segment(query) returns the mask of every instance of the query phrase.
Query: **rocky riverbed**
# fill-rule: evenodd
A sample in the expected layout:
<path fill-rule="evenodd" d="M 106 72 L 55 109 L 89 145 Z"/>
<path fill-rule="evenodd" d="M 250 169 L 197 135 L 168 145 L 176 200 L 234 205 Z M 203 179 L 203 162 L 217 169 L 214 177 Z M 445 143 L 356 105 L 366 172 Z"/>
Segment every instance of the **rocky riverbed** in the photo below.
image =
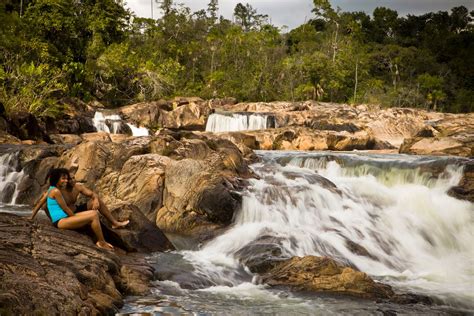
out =
<path fill-rule="evenodd" d="M 31 205 L 47 187 L 46 171 L 53 167 L 65 167 L 75 172 L 76 179 L 97 192 L 118 218 L 132 220 L 126 229 L 114 230 L 103 220 L 106 237 L 117 247 L 115 253 L 97 249 L 88 234 L 55 229 L 47 221 L 31 222 L 19 216 L 0 213 L 0 289 L 0 312 L 15 313 L 43 312 L 48 313 L 110 314 L 119 311 L 125 295 L 143 295 L 148 292 L 154 269 L 143 259 L 150 253 L 175 249 L 164 234 L 185 236 L 197 243 L 206 242 L 228 230 L 242 206 L 242 194 L 248 186 L 249 180 L 259 178 L 249 165 L 259 160 L 254 151 L 259 149 L 282 150 L 331 151 L 373 150 L 411 154 L 474 156 L 474 114 L 459 115 L 436 113 L 410 109 L 381 109 L 376 107 L 304 102 L 245 103 L 235 104 L 225 101 L 205 101 L 194 97 L 127 106 L 113 111 L 138 126 L 147 126 L 153 134 L 144 138 L 121 134 L 94 133 L 92 118 L 97 108 L 78 102 L 59 120 L 39 119 L 24 114 L 17 117 L 0 116 L 0 154 L 4 161 L 16 161 L 10 169 L 18 173 L 18 183 L 4 184 L 0 197 L 2 202 Z M 259 241 L 247 252 L 243 248 L 239 253 L 240 262 L 259 275 L 262 282 L 274 286 L 286 286 L 293 289 L 347 295 L 370 300 L 383 300 L 406 304 L 418 303 L 431 304 L 431 299 L 421 296 L 393 292 L 389 286 L 375 281 L 366 274 L 331 258 L 311 256 L 302 257 L 282 255 L 272 242 Z M 250 115 L 261 113 L 271 118 L 272 127 L 264 130 L 213 133 L 204 130 L 209 116 L 217 114 L 231 116 L 235 113 Z M 474 202 L 473 160 L 465 159 L 462 178 L 449 191 L 456 198 Z M 435 166 L 426 171 L 437 177 L 443 171 Z M 332 187 L 324 177 L 320 185 Z M 165 274 L 167 278 L 173 281 L 173 273 Z M 354 243 L 353 249 L 365 250 Z"/>

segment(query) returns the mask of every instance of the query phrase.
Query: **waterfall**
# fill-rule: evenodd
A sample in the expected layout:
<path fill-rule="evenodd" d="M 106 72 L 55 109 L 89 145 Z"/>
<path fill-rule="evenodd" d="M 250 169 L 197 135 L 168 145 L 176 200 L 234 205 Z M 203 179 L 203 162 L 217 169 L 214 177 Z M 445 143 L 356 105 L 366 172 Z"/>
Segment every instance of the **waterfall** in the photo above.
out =
<path fill-rule="evenodd" d="M 133 136 L 149 136 L 149 132 L 147 128 L 141 127 L 137 127 L 132 124 L 128 123 L 127 124 L 131 130 Z"/>
<path fill-rule="evenodd" d="M 235 217 L 233 226 L 224 234 L 207 243 L 200 251 L 183 251 L 186 259 L 193 264 L 197 275 L 206 276 L 215 284 L 236 286 L 242 282 L 232 274 L 240 265 L 236 255 L 238 251 L 261 236 L 273 236 L 281 240 L 282 255 L 286 257 L 311 255 L 331 257 L 341 262 L 352 265 L 378 279 L 382 279 L 398 288 L 438 297 L 445 301 L 474 308 L 474 293 L 471 288 L 474 281 L 474 205 L 467 201 L 458 200 L 449 196 L 446 192 L 460 180 L 463 171 L 462 160 L 395 155 L 391 156 L 376 156 L 352 154 L 305 154 L 269 152 L 259 152 L 262 161 L 252 166 L 261 179 L 253 179 L 243 197 L 242 209 Z M 364 251 L 354 251 L 353 245 Z"/>
<path fill-rule="evenodd" d="M 114 134 L 119 134 L 121 127 L 124 122 L 120 116 L 116 114 L 105 115 L 101 112 L 95 112 L 93 120 L 93 124 L 98 132 L 104 132 Z M 132 132 L 132 136 L 149 136 L 149 132 L 147 128 L 143 127 L 136 127 L 134 124 L 126 123 Z M 107 124 L 108 122 L 112 126 L 112 131 Z"/>
<path fill-rule="evenodd" d="M 23 171 L 19 169 L 18 163 L 19 159 L 18 157 L 19 153 L 12 153 L 0 154 L 0 204 L 15 204 L 18 196 L 18 187 L 21 182 L 25 176 Z"/>
<path fill-rule="evenodd" d="M 275 127 L 273 117 L 268 115 L 255 113 L 251 114 L 225 113 L 214 113 L 209 116 L 206 126 L 206 131 L 215 132 L 224 132 L 237 131 L 268 129 L 267 128 Z"/>
<path fill-rule="evenodd" d="M 93 124 L 95 128 L 96 128 L 98 132 L 102 132 L 111 133 L 110 127 L 106 124 L 106 120 L 108 120 L 112 122 L 112 133 L 115 134 L 120 126 L 121 122 L 121 117 L 118 115 L 105 115 L 101 112 L 95 112 L 93 120 Z"/>

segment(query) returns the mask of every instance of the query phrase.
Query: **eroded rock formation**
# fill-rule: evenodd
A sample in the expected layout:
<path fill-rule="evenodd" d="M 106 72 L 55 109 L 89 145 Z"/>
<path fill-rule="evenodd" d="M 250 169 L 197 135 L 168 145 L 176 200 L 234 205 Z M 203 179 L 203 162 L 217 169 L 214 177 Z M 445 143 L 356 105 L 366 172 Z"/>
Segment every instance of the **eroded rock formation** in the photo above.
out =
<path fill-rule="evenodd" d="M 104 202 L 111 208 L 121 205 L 133 205 L 165 231 L 170 232 L 188 234 L 199 232 L 208 237 L 213 231 L 229 224 L 235 211 L 240 208 L 240 196 L 238 192 L 243 188 L 243 179 L 251 177 L 252 173 L 240 151 L 231 141 L 220 139 L 211 139 L 204 135 L 187 132 L 164 132 L 156 136 L 136 138 L 132 137 L 112 137 L 104 133 L 97 133 L 81 135 L 82 141 L 77 146 L 65 145 L 53 145 L 21 146 L 17 148 L 25 177 L 19 185 L 18 203 L 32 204 L 47 187 L 47 171 L 52 167 L 64 167 L 70 169 L 75 175 L 76 180 L 99 193 Z"/>
<path fill-rule="evenodd" d="M 8 314 L 54 314 L 68 315 L 77 314 L 81 315 L 114 314 L 123 304 L 124 294 L 143 295 L 149 291 L 149 283 L 153 276 L 153 270 L 144 260 L 143 254 L 127 255 L 118 248 L 113 252 L 97 248 L 91 238 L 78 232 L 58 229 L 49 224 L 28 221 L 24 218 L 0 212 L 0 312 Z M 161 244 L 158 248 L 166 249 L 169 245 Z M 132 219 L 132 225 L 142 226 Z"/>

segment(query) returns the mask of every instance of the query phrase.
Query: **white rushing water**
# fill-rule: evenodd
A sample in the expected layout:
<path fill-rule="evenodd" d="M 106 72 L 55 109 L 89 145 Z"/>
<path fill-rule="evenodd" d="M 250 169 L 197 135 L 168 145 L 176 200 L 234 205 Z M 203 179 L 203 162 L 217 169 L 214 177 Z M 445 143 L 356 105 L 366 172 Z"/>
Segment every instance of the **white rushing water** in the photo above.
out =
<path fill-rule="evenodd" d="M 215 132 L 228 132 L 235 131 L 256 130 L 265 129 L 269 128 L 268 124 L 269 116 L 262 114 L 243 114 L 231 113 L 227 114 L 219 113 L 214 113 L 209 116 L 206 126 L 206 131 Z"/>
<path fill-rule="evenodd" d="M 283 253 L 286 257 L 308 255 L 327 256 L 352 265 L 378 279 L 391 284 L 400 289 L 437 297 L 449 305 L 474 309 L 474 204 L 451 197 L 447 194 L 448 189 L 458 183 L 462 175 L 462 166 L 445 162 L 441 173 L 433 175 L 426 166 L 444 160 L 440 158 L 429 159 L 412 156 L 368 156 L 352 154 L 334 154 L 335 159 L 329 159 L 325 155 L 265 152 L 260 154 L 264 160 L 252 167 L 261 178 L 252 180 L 249 190 L 244 194 L 242 210 L 236 216 L 233 226 L 224 234 L 207 243 L 200 251 L 183 251 L 185 259 L 193 264 L 196 274 L 211 280 L 219 291 L 223 291 L 222 286 L 242 286 L 242 282 L 236 275 L 239 264 L 235 253 L 261 236 L 275 236 L 280 240 Z M 351 250 L 350 242 L 364 248 L 368 255 L 358 255 Z M 329 184 L 321 176 L 336 184 L 336 190 Z"/>
<path fill-rule="evenodd" d="M 94 113 L 93 124 L 98 132 L 105 132 L 111 134 L 115 134 L 119 133 L 121 125 L 125 123 L 119 115 L 115 114 L 109 115 L 105 115 L 101 112 L 98 111 Z M 149 136 L 149 132 L 147 128 L 143 127 L 137 127 L 130 123 L 126 123 L 132 132 L 132 136 Z M 111 130 L 107 123 L 111 125 L 112 129 Z"/>
<path fill-rule="evenodd" d="M 132 124 L 128 123 L 127 124 L 131 130 L 133 136 L 149 136 L 149 132 L 147 128 L 143 127 L 137 127 Z"/>
<path fill-rule="evenodd" d="M 25 176 L 22 170 L 18 171 L 18 156 L 18 152 L 10 153 L 0 154 L 0 203 L 7 204 L 15 204 L 18 196 L 18 187 L 21 182 Z"/>

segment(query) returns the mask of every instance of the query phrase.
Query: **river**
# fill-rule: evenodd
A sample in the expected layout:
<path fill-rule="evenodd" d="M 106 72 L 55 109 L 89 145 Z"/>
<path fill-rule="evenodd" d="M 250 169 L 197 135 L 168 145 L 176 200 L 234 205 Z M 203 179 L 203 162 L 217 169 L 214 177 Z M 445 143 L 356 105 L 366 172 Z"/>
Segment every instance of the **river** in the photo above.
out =
<path fill-rule="evenodd" d="M 120 313 L 125 314 L 138 313 L 180 315 L 238 314 L 243 315 L 300 315 L 357 314 L 361 315 L 412 314 L 422 315 L 464 313 L 474 310 L 474 204 L 450 197 L 447 193 L 449 188 L 457 184 L 462 176 L 462 164 L 468 160 L 454 157 L 426 157 L 402 155 L 378 155 L 365 153 L 297 152 L 259 151 L 260 162 L 251 166 L 260 179 L 253 179 L 243 195 L 242 209 L 234 218 L 232 225 L 225 233 L 202 245 L 173 238 L 179 250 L 173 252 L 152 254 L 149 260 L 156 270 L 157 279 L 151 295 L 144 297 L 129 297 Z M 238 259 L 239 250 L 262 236 L 272 236 L 279 240 L 282 253 L 285 257 L 311 255 L 329 256 L 340 262 L 354 266 L 377 280 L 392 285 L 397 292 L 409 292 L 431 296 L 436 302 L 433 306 L 413 305 L 407 306 L 307 293 L 292 293 L 284 289 L 271 289 L 262 284 Z M 365 255 L 354 253 L 352 243 L 364 248 Z"/>

